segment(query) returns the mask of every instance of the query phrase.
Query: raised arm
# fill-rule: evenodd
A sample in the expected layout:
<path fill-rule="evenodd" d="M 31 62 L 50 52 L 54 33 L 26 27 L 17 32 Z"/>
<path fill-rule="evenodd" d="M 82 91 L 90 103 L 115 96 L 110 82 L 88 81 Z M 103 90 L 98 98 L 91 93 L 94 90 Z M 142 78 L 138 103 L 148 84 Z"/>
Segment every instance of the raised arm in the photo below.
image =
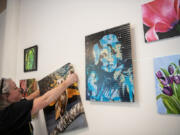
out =
<path fill-rule="evenodd" d="M 38 90 L 37 90 L 25 98 L 28 100 L 30 100 L 35 98 L 39 96 L 40 95 L 40 91 Z"/>
<path fill-rule="evenodd" d="M 39 111 L 39 110 L 44 108 L 54 101 L 58 99 L 58 98 L 67 88 L 68 87 L 74 83 L 78 81 L 78 78 L 76 74 L 74 72 L 72 75 L 71 73 L 63 83 L 62 83 L 57 87 L 47 92 L 43 95 L 39 97 L 34 99 L 33 106 L 31 113 L 32 114 L 34 114 Z"/>

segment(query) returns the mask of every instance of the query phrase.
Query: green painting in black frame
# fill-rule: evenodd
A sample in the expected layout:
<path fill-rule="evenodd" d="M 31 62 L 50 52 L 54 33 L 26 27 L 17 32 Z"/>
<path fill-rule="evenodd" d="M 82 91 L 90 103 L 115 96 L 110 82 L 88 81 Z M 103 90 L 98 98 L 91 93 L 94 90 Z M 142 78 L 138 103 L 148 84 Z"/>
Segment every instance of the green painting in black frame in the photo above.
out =
<path fill-rule="evenodd" d="M 37 59 L 38 51 L 38 47 L 36 44 L 35 46 L 28 48 L 24 49 L 24 72 L 35 71 L 37 71 Z"/>

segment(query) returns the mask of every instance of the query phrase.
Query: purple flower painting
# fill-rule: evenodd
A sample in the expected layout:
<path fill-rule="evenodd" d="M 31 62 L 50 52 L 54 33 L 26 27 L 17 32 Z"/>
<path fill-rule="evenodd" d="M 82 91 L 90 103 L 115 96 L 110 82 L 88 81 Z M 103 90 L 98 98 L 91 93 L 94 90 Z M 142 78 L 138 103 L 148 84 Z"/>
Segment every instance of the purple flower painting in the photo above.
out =
<path fill-rule="evenodd" d="M 180 59 L 180 55 L 174 55 L 172 56 L 168 56 L 159 58 L 155 58 L 154 61 L 155 78 L 156 86 L 156 92 L 157 98 L 156 96 L 158 108 L 158 112 L 162 114 L 180 114 L 180 62 L 179 64 Z"/>
<path fill-rule="evenodd" d="M 179 35 L 180 35 L 180 0 L 155 0 L 153 1 L 142 5 L 142 14 L 144 30 L 145 38 L 145 42 L 150 42 L 166 38 L 173 37 Z"/>

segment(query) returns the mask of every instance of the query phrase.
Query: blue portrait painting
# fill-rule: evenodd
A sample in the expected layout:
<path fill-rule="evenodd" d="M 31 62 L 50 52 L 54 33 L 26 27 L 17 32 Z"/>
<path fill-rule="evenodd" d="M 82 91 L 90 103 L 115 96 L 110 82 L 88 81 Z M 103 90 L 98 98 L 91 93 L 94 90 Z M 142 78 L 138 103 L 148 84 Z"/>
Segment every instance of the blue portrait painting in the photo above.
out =
<path fill-rule="evenodd" d="M 130 28 L 130 24 L 125 24 L 120 26 L 100 32 L 86 36 L 85 39 L 86 61 L 86 100 L 96 101 L 107 102 L 113 101 L 126 102 L 134 102 L 134 94 L 133 75 L 132 60 L 131 51 Z"/>

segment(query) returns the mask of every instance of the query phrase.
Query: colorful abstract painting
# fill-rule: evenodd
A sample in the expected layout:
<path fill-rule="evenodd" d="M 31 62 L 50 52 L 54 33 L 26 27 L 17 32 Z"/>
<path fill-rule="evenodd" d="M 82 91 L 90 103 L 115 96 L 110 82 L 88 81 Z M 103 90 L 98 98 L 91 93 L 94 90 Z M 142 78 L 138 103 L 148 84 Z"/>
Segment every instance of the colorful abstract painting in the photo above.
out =
<path fill-rule="evenodd" d="M 19 81 L 20 85 L 20 87 L 22 91 L 21 91 L 23 95 L 23 97 L 26 97 L 33 93 L 36 89 L 37 91 L 37 81 L 34 79 L 24 79 L 26 80 L 21 80 Z"/>
<path fill-rule="evenodd" d="M 154 60 L 155 81 L 156 89 L 156 97 L 157 101 L 158 111 L 160 114 L 180 114 L 180 55 L 171 55 L 173 56 L 168 56 L 156 58 Z"/>
<path fill-rule="evenodd" d="M 35 71 L 37 70 L 37 61 L 38 47 L 37 46 L 33 46 L 33 47 L 28 48 L 24 50 L 24 72 Z"/>
<path fill-rule="evenodd" d="M 46 124 L 48 130 L 48 134 L 51 135 L 55 135 L 59 133 L 71 131 L 76 129 L 81 128 L 87 127 L 87 123 L 83 106 L 81 101 L 80 94 L 77 83 L 74 83 L 74 84 L 67 88 L 65 92 L 55 101 L 50 104 L 49 106 L 44 109 Z M 39 81 L 38 81 L 40 92 L 41 96 L 42 95 L 53 88 L 57 87 L 60 84 L 66 79 L 69 74 L 74 72 L 74 68 L 73 68 L 72 64 L 68 63 L 54 72 L 45 77 Z"/>
<path fill-rule="evenodd" d="M 121 26 L 110 29 L 90 35 L 85 37 L 86 63 L 86 98 L 87 100 L 107 102 L 112 101 L 130 102 L 134 102 L 134 96 L 133 73 L 132 62 L 131 49 L 130 26 L 130 24 L 126 24 Z"/>
<path fill-rule="evenodd" d="M 150 42 L 162 39 L 176 36 L 180 35 L 180 0 L 155 0 L 153 1 L 142 5 L 142 10 L 143 24 L 144 28 L 145 42 Z"/>

